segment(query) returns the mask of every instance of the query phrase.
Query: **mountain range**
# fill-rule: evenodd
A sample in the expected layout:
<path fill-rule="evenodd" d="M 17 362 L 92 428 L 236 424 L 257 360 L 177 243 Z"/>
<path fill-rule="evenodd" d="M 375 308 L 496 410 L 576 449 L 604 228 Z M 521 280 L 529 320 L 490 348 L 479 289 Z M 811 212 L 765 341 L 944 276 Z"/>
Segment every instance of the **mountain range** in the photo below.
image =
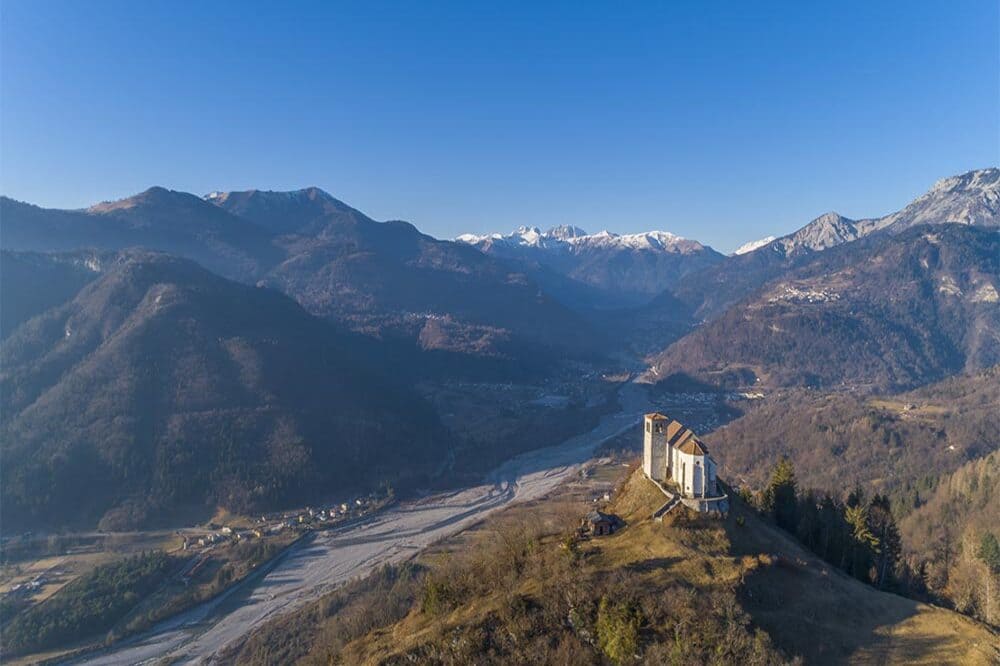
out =
<path fill-rule="evenodd" d="M 485 236 L 466 234 L 458 236 L 456 240 L 473 246 L 489 255 L 515 261 L 537 276 L 543 268 L 592 288 L 604 298 L 596 304 L 613 304 L 618 307 L 644 302 L 674 285 L 681 277 L 716 264 L 724 258 L 721 254 L 697 241 L 685 239 L 664 230 L 621 235 L 605 231 L 589 235 L 577 226 L 555 226 L 544 233 L 537 228 L 521 227 L 509 235 L 494 234 Z"/>
<path fill-rule="evenodd" d="M 644 379 L 668 390 L 676 384 L 716 389 L 742 388 L 903 391 L 1000 364 L 1000 170 L 993 168 L 947 178 L 897 213 L 860 221 L 828 213 L 788 235 L 730 256 L 667 232 L 589 234 L 569 226 L 447 241 L 432 238 L 404 221 L 376 221 L 321 190 L 217 192 L 202 197 L 155 187 L 129 198 L 80 210 L 50 210 L 0 197 L 0 430 L 3 436 L 3 523 L 139 525 L 215 505 L 246 511 L 389 482 L 406 485 L 430 481 L 462 445 L 441 417 L 474 424 L 485 408 L 493 417 L 515 419 L 521 407 L 507 397 L 511 382 L 555 383 L 645 367 Z M 438 412 L 426 398 L 446 385 L 455 396 L 471 378 L 497 391 L 467 404 L 472 413 L 455 417 L 456 404 Z M 385 461 L 407 449 L 407 469 L 387 469 Z"/>
<path fill-rule="evenodd" d="M 294 192 L 245 192 L 215 193 L 204 198 L 154 187 L 136 196 L 75 211 L 45 209 L 0 197 L 0 245 L 3 249 L 54 252 L 82 249 L 111 250 L 141 247 L 189 258 L 230 279 L 271 286 L 291 296 L 310 312 L 372 336 L 406 341 L 417 348 L 516 360 L 523 368 L 545 363 L 545 349 L 572 357 L 596 354 L 595 333 L 583 319 L 548 296 L 524 273 L 463 244 L 436 240 L 403 221 L 377 222 L 314 187 Z"/>
<path fill-rule="evenodd" d="M 749 251 L 728 257 L 717 266 L 685 276 L 671 292 L 695 312 L 698 318 L 706 320 L 722 313 L 729 305 L 759 289 L 764 283 L 808 261 L 813 254 L 874 234 L 897 234 L 917 225 L 953 223 L 993 229 L 1000 227 L 1000 168 L 987 168 L 940 180 L 927 192 L 899 211 L 879 218 L 852 220 L 834 212 L 825 213 L 791 234 L 787 234 Z"/>

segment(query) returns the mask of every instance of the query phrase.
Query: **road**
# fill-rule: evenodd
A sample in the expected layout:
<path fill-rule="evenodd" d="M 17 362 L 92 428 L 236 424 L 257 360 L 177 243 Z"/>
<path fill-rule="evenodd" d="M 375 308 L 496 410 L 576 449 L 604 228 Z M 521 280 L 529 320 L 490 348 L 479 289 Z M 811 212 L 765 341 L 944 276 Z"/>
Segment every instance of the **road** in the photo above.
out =
<path fill-rule="evenodd" d="M 125 642 L 108 651 L 84 657 L 72 663 L 96 665 L 147 664 L 164 660 L 173 664 L 211 664 L 218 653 L 274 617 L 294 610 L 352 579 L 362 576 L 383 564 L 403 561 L 436 541 L 459 532 L 501 507 L 542 497 L 575 472 L 589 459 L 597 446 L 639 422 L 641 414 L 651 409 L 643 387 L 626 383 L 619 392 L 620 412 L 605 416 L 596 428 L 561 444 L 523 454 L 507 462 L 490 474 L 483 485 L 430 496 L 414 502 L 401 503 L 346 528 L 316 533 L 315 538 L 304 540 L 287 552 L 268 572 L 216 599 L 162 622 L 146 633 Z"/>

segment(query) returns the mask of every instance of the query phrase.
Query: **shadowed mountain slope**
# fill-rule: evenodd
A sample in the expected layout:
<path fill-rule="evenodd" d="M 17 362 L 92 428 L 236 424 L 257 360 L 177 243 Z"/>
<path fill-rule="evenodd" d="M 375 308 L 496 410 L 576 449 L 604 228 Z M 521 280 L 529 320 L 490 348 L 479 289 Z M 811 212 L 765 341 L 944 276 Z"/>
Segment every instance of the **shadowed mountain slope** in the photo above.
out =
<path fill-rule="evenodd" d="M 61 252 L 88 248 L 110 250 L 139 247 L 187 257 L 224 276 L 246 282 L 259 282 L 286 292 L 312 313 L 338 321 L 360 333 L 403 341 L 426 349 L 517 361 L 525 369 L 560 357 L 592 357 L 601 350 L 600 333 L 553 298 L 521 271 L 461 243 L 434 240 L 404 221 L 377 222 L 316 188 L 287 192 L 244 192 L 214 193 L 205 198 L 155 187 L 135 196 L 77 211 L 49 210 L 5 198 L 0 199 L 0 244 L 4 249 Z"/>
<path fill-rule="evenodd" d="M 94 524 L 101 518 L 106 528 L 169 522 L 185 507 L 203 513 L 220 506 L 242 511 L 336 495 L 432 470 L 451 442 L 429 407 L 419 397 L 390 378 L 391 368 L 376 368 L 370 341 L 336 331 L 279 293 L 227 281 L 186 260 L 144 253 L 125 253 L 71 300 L 21 325 L 0 347 L 3 450 L 3 521 L 6 530 L 33 524 Z M 406 465 L 390 464 L 405 451 Z"/>
<path fill-rule="evenodd" d="M 597 334 L 586 322 L 551 297 L 522 272 L 460 243 L 437 240 L 418 231 L 413 225 L 400 221 L 377 222 L 316 188 L 290 192 L 246 192 L 212 193 L 207 200 L 257 223 L 285 234 L 278 240 L 288 257 L 265 276 L 263 282 L 296 298 L 309 312 L 343 322 L 354 330 L 379 337 L 414 340 L 424 349 L 545 361 L 555 353 L 570 356 L 592 355 L 598 351 Z"/>
<path fill-rule="evenodd" d="M 68 301 L 86 284 L 98 276 L 102 253 L 84 251 L 66 255 L 45 254 L 32 252 L 20 252 L 0 251 L 0 339 L 7 337 L 24 321 L 50 308 Z"/>

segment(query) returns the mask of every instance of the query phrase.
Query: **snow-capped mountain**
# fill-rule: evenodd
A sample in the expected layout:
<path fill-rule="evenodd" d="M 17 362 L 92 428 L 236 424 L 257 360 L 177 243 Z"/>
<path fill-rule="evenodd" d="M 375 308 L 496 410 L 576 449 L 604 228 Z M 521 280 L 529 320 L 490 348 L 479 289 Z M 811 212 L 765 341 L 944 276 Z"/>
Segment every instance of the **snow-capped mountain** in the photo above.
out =
<path fill-rule="evenodd" d="M 755 242 L 739 248 L 734 254 L 744 254 L 769 247 L 788 257 L 806 251 L 819 251 L 861 238 L 873 232 L 884 231 L 895 234 L 921 224 L 956 223 L 1000 229 L 1000 168 L 986 168 L 938 180 L 930 190 L 899 211 L 882 217 L 853 220 L 832 212 L 822 215 L 795 232 L 768 242 Z"/>
<path fill-rule="evenodd" d="M 496 233 L 485 235 L 465 234 L 455 237 L 457 241 L 483 248 L 502 244 L 507 246 L 518 247 L 540 248 L 578 253 L 597 248 L 606 249 L 624 249 L 685 254 L 698 253 L 709 249 L 698 241 L 687 239 L 669 232 L 656 230 L 632 234 L 618 234 L 605 230 L 590 235 L 579 227 L 563 225 L 554 227 L 544 232 L 537 227 L 520 227 L 510 234 L 504 235 Z"/>
<path fill-rule="evenodd" d="M 732 252 L 732 255 L 739 255 L 751 252 L 770 243 L 776 239 L 776 236 L 771 235 L 764 238 L 748 242 L 740 246 Z"/>
<path fill-rule="evenodd" d="M 925 193 L 898 211 L 881 217 L 853 220 L 833 212 L 821 215 L 793 233 L 778 238 L 753 250 L 732 255 L 712 271 L 681 280 L 672 294 L 695 311 L 700 318 L 709 319 L 718 315 L 734 302 L 746 297 L 769 281 L 816 258 L 822 251 L 877 234 L 896 236 L 917 225 L 954 223 L 990 229 L 1000 229 L 1000 170 L 996 167 L 971 171 L 939 180 Z"/>
<path fill-rule="evenodd" d="M 632 234 L 617 234 L 606 230 L 590 235 L 577 226 L 562 225 L 543 231 L 536 227 L 520 227 L 510 234 L 464 234 L 457 237 L 456 241 L 471 245 L 485 253 L 520 262 L 527 266 L 552 271 L 603 291 L 613 303 L 632 304 L 643 301 L 671 286 L 682 276 L 721 260 L 723 256 L 708 246 L 666 231 L 650 231 Z"/>
<path fill-rule="evenodd" d="M 930 190 L 900 211 L 873 221 L 875 229 L 890 228 L 895 233 L 916 225 L 951 222 L 991 228 L 1000 228 L 1000 168 L 986 168 L 938 180 Z"/>

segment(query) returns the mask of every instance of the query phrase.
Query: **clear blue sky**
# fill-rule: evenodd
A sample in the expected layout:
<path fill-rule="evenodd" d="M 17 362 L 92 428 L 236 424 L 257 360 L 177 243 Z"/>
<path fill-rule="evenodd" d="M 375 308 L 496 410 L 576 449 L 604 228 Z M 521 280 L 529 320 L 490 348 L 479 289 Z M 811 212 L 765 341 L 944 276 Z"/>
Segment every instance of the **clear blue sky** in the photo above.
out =
<path fill-rule="evenodd" d="M 592 231 L 665 229 L 727 249 L 762 235 L 786 233 L 828 209 L 859 218 L 897 209 L 941 177 L 1000 162 L 1000 20 L 997 0 L 945 2 L 797 2 L 515 3 L 460 2 L 258 3 L 3 0 L 0 12 L 0 184 L 6 195 L 47 206 L 74 207 L 131 194 L 155 184 L 202 194 L 215 189 L 291 189 L 315 184 L 379 219 L 406 218 L 435 236 L 571 223 Z"/>

